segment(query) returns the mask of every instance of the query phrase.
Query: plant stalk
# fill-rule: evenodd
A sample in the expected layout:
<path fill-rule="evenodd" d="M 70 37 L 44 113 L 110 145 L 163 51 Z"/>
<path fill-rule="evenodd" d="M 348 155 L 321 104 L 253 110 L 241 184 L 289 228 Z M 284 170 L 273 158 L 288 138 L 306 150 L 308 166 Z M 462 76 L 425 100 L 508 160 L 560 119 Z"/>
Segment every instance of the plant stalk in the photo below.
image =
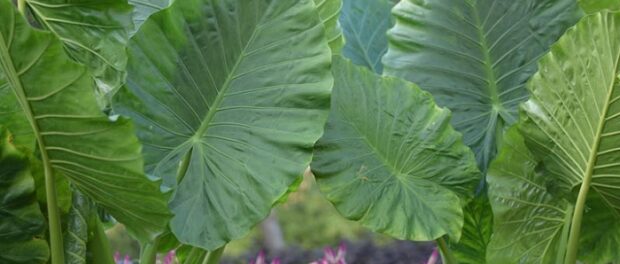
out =
<path fill-rule="evenodd" d="M 191 251 L 189 253 L 186 258 L 184 262 L 184 264 L 194 264 L 198 263 L 206 257 L 204 256 L 208 253 L 204 250 L 196 247 L 192 247 Z"/>
<path fill-rule="evenodd" d="M 141 253 L 140 260 L 139 264 L 152 264 L 156 263 L 157 251 L 157 250 L 159 243 L 159 236 L 152 241 L 152 242 L 148 243 L 142 248 Z"/>
<path fill-rule="evenodd" d="M 18 10 L 21 14 L 25 16 L 25 11 L 26 5 L 25 0 L 18 0 L 17 5 L 18 3 Z"/>
<path fill-rule="evenodd" d="M 115 264 L 109 241 L 106 234 L 102 223 L 99 217 L 96 212 L 91 213 L 91 218 L 94 218 L 95 225 L 92 232 L 92 236 L 89 237 L 88 247 L 92 254 L 92 264 Z"/>
<path fill-rule="evenodd" d="M 213 251 L 209 251 L 205 257 L 202 263 L 203 264 L 218 264 L 221 257 L 224 251 L 226 245 L 223 246 Z"/>
<path fill-rule="evenodd" d="M 59 208 L 57 202 L 56 188 L 51 166 L 47 157 L 47 153 L 42 150 L 45 184 L 47 204 L 49 231 L 49 236 L 51 251 L 51 264 L 64 264 L 64 253 Z"/>
<path fill-rule="evenodd" d="M 436 240 L 436 242 L 440 250 L 442 258 L 442 263 L 447 264 L 458 264 L 458 263 L 452 253 L 443 237 L 441 237 Z"/>
<path fill-rule="evenodd" d="M 180 183 L 184 177 L 188 169 L 190 163 L 193 150 L 194 149 L 190 149 L 184 156 L 179 167 L 176 178 L 177 182 L 177 184 L 181 184 Z"/>
<path fill-rule="evenodd" d="M 591 181 L 591 177 L 584 177 L 583 183 L 582 183 L 580 188 L 572 218 L 570 231 L 567 249 L 565 261 L 565 264 L 572 264 L 576 263 L 578 250 L 578 245 L 581 226 L 583 215 L 584 208 Z"/>
<path fill-rule="evenodd" d="M 154 240 L 147 244 L 141 249 L 140 264 L 154 264 L 156 261 L 157 249 L 159 242 L 160 238 L 158 235 Z M 179 166 L 176 177 L 177 183 L 180 183 L 187 171 L 191 160 L 192 152 L 191 148 L 184 156 Z"/>

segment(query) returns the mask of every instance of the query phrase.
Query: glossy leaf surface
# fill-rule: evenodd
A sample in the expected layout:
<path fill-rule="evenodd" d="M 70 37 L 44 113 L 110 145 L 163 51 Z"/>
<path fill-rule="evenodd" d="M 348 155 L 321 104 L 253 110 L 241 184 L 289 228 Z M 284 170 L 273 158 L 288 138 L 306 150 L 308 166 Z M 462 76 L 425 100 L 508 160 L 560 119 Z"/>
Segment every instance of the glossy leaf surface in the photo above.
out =
<path fill-rule="evenodd" d="M 139 29 L 149 16 L 169 6 L 172 0 L 128 0 L 129 3 L 134 6 L 132 15 L 133 21 L 133 29 L 129 33 L 130 37 L 134 35 Z"/>
<path fill-rule="evenodd" d="M 72 58 L 81 63 L 86 64 L 95 78 L 96 84 L 100 92 L 105 94 L 117 90 L 124 83 L 127 58 L 125 48 L 128 39 L 127 30 L 131 28 L 131 6 L 124 0 L 26 0 L 26 3 L 36 18 L 46 28 L 52 31 L 63 42 Z"/>

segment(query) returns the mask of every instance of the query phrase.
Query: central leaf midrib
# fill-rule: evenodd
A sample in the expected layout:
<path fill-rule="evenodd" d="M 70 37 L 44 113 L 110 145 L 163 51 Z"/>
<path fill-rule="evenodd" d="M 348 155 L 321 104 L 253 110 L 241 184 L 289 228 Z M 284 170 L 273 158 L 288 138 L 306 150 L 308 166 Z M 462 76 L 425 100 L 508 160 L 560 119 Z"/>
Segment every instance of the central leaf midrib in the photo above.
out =
<path fill-rule="evenodd" d="M 243 48 L 240 52 L 240 54 L 221 87 L 223 87 L 217 95 L 211 107 L 208 111 L 200 126 L 196 131 L 196 132 L 191 139 L 195 140 L 199 140 L 206 132 L 211 122 L 219 108 L 224 98 L 227 91 L 230 87 L 230 82 L 234 80 L 235 73 L 237 69 L 241 63 L 244 59 L 245 53 L 248 48 L 252 43 L 261 24 L 260 22 L 253 28 L 252 34 Z M 263 13 L 258 21 L 262 21 L 265 14 Z M 223 41 L 222 39 L 222 44 L 224 44 Z"/>
<path fill-rule="evenodd" d="M 12 89 L 18 101 L 25 116 L 28 120 L 35 136 L 41 152 L 41 159 L 45 167 L 51 167 L 50 164 L 44 141 L 41 135 L 39 125 L 35 120 L 35 116 L 31 106 L 26 96 L 25 90 L 21 82 L 19 75 L 13 64 L 11 54 L 10 56 L 9 49 L 5 43 L 7 43 L 4 38 L 3 34 L 0 34 L 0 64 L 7 79 L 7 81 Z M 49 47 L 52 43 L 48 43 L 48 46 L 45 47 L 39 57 L 33 60 L 39 60 L 40 57 Z M 12 30 L 17 30 L 14 26 Z"/>
<path fill-rule="evenodd" d="M 485 74 L 487 78 L 488 83 L 487 88 L 491 100 L 493 105 L 500 104 L 497 88 L 497 78 L 495 72 L 493 68 L 493 63 L 487 41 L 482 23 L 480 19 L 480 16 L 474 5 L 471 5 L 472 12 L 475 19 L 476 27 L 484 63 L 483 62 Z"/>
<path fill-rule="evenodd" d="M 619 68 L 620 64 L 620 51 L 615 59 L 614 68 L 612 72 L 612 78 L 606 99 L 604 108 L 600 117 L 599 122 L 592 147 L 590 153 L 587 166 L 585 171 L 585 175 L 583 175 L 582 184 L 586 184 L 590 185 L 597 160 L 601 141 L 601 137 L 606 123 L 605 119 L 607 118 L 614 90 L 615 82 L 617 74 L 620 70 Z"/>

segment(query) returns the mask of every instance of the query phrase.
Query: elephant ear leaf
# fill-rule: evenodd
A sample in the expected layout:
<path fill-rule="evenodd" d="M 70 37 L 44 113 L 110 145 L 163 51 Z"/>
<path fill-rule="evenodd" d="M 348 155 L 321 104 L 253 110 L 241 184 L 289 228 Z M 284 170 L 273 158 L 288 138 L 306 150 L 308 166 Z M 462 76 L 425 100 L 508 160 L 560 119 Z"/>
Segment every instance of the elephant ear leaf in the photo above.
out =
<path fill-rule="evenodd" d="M 270 212 L 271 207 L 298 181 L 311 159 L 313 145 L 322 133 L 329 106 L 329 97 L 333 80 L 330 73 L 330 49 L 325 39 L 325 30 L 312 0 L 293 1 L 199 0 L 175 1 L 170 7 L 151 16 L 130 41 L 127 88 L 120 91 L 113 110 L 132 116 L 139 128 L 138 135 L 145 146 L 144 153 L 148 172 L 164 180 L 165 185 L 176 188 L 170 207 L 175 215 L 171 222 L 171 229 L 180 242 L 212 250 L 244 235 Z"/>
<path fill-rule="evenodd" d="M 388 46 L 387 31 L 393 24 L 393 20 L 390 12 L 393 5 L 392 0 L 344 0 L 343 6 L 339 20 L 342 26 L 343 32 L 345 39 L 345 44 L 342 51 L 342 55 L 348 58 L 355 64 L 365 66 L 377 73 L 381 74 L 383 71 L 383 65 L 381 59 L 387 50 Z"/>
<path fill-rule="evenodd" d="M 33 177 L 31 175 L 27 155 L 19 151 L 12 143 L 12 137 L 6 129 L 0 126 L 0 263 L 13 263 L 17 264 L 46 263 L 49 257 L 49 249 L 46 241 L 42 238 L 47 224 L 37 202 Z"/>
<path fill-rule="evenodd" d="M 55 34 L 62 41 L 71 57 L 77 61 L 87 66 L 95 81 L 99 91 L 104 94 L 118 90 L 124 82 L 126 74 L 125 70 L 127 58 L 125 48 L 128 38 L 127 30 L 131 28 L 131 17 L 132 7 L 124 0 L 24 0 L 36 19 L 46 28 Z"/>
<path fill-rule="evenodd" d="M 528 86 L 532 98 L 524 103 L 521 129 L 526 143 L 534 156 L 543 161 L 545 174 L 548 178 L 548 188 L 556 195 L 576 200 L 572 226 L 570 246 L 576 248 L 578 235 L 583 222 L 578 221 L 588 215 L 589 208 L 602 208 L 588 203 L 594 196 L 600 196 L 599 201 L 606 205 L 603 209 L 620 216 L 620 113 L 620 16 L 618 12 L 603 11 L 588 16 L 567 32 L 552 48 L 550 54 L 541 59 L 538 72 L 532 79 Z M 613 245 L 617 249 L 620 245 Z"/>
<path fill-rule="evenodd" d="M 432 94 L 440 106 L 447 107 L 453 112 L 452 126 L 463 134 L 465 143 L 474 150 L 480 169 L 485 171 L 497 150 L 497 143 L 505 127 L 516 122 L 518 118 L 518 105 L 529 97 L 524 85 L 536 71 L 536 62 L 563 33 L 568 28 L 574 25 L 581 16 L 581 12 L 575 0 L 436 0 L 432 1 L 402 0 L 392 9 L 397 23 L 389 32 L 389 50 L 383 59 L 386 74 L 401 77 L 415 83 Z"/>
<path fill-rule="evenodd" d="M 101 112 L 96 101 L 92 79 L 85 67 L 72 61 L 66 54 L 60 41 L 51 33 L 33 29 L 15 9 L 10 1 L 0 0 L 0 94 L 7 96 L 3 100 L 13 112 L 8 115 L 9 119 L 29 124 L 31 137 L 36 138 L 46 175 L 56 171 L 61 173 L 81 191 L 107 210 L 119 221 L 125 224 L 130 232 L 141 240 L 151 239 L 163 230 L 169 218 L 169 213 L 166 206 L 166 198 L 159 190 L 159 183 L 151 181 L 143 174 L 143 161 L 140 153 L 141 147 L 134 133 L 133 127 L 129 120 L 121 117 L 115 117 L 113 121 Z"/>
<path fill-rule="evenodd" d="M 463 143 L 460 134 L 449 126 L 450 114 L 448 110 L 437 107 L 430 95 L 409 82 L 391 77 L 380 77 L 365 67 L 357 66 L 342 58 L 334 57 L 333 72 L 335 80 L 331 110 L 324 135 L 317 143 L 311 168 L 323 193 L 342 215 L 349 219 L 358 221 L 365 227 L 400 239 L 417 240 L 434 240 L 446 234 L 458 241 L 463 225 L 462 207 L 472 198 L 473 190 L 481 178 L 473 154 Z"/>

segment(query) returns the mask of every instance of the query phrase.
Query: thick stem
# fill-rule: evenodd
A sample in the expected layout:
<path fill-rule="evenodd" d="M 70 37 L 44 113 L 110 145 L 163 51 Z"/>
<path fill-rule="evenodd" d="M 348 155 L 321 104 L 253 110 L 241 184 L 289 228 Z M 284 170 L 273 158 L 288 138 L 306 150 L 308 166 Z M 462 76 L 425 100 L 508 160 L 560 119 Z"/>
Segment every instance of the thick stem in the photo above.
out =
<path fill-rule="evenodd" d="M 456 264 L 458 263 L 449 248 L 444 238 L 440 236 L 436 241 L 441 253 L 442 258 L 442 262 L 445 264 Z"/>
<path fill-rule="evenodd" d="M 565 262 L 567 264 L 572 264 L 576 263 L 578 250 L 578 245 L 580 232 L 583 213 L 588 191 L 590 185 L 591 177 L 584 177 L 584 180 L 580 188 L 572 218 L 570 231 Z"/>
<path fill-rule="evenodd" d="M 204 250 L 196 247 L 193 247 L 187 256 L 184 262 L 184 264 L 194 264 L 198 263 L 206 257 L 204 256 L 208 253 Z"/>
<path fill-rule="evenodd" d="M 42 152 L 43 158 L 43 162 L 45 182 L 49 229 L 50 236 L 49 236 L 51 251 L 51 264 L 64 264 L 64 253 L 59 209 L 57 202 L 56 188 L 51 166 L 46 156 L 47 156 L 46 152 Z"/>
<path fill-rule="evenodd" d="M 218 264 L 221 257 L 224 251 L 225 245 L 213 251 L 208 252 L 203 261 L 202 264 Z"/>
<path fill-rule="evenodd" d="M 158 237 L 151 242 L 146 244 L 142 249 L 141 255 L 140 258 L 140 264 L 152 264 L 156 263 L 157 250 L 160 238 Z"/>
<path fill-rule="evenodd" d="M 92 232 L 92 236 L 89 236 L 88 248 L 91 252 L 92 256 L 92 264 L 113 264 L 115 263 L 111 249 L 110 244 L 104 229 L 103 225 L 100 220 L 96 212 L 93 212 L 91 216 L 94 220 L 95 224 Z"/>
<path fill-rule="evenodd" d="M 25 0 L 18 0 L 17 5 L 18 3 L 18 10 L 21 14 L 25 16 L 25 11 L 26 5 Z"/>
<path fill-rule="evenodd" d="M 180 183 L 184 177 L 187 171 L 191 160 L 193 149 L 190 149 L 185 155 L 182 160 L 178 170 L 177 173 L 176 179 L 178 184 L 180 184 Z"/>
<path fill-rule="evenodd" d="M 156 262 L 157 248 L 159 243 L 160 237 L 156 237 L 154 240 L 144 246 L 141 251 L 140 264 L 153 264 Z M 184 156 L 178 169 L 176 179 L 179 184 L 186 173 L 190 163 L 192 154 L 192 149 L 190 149 Z"/>

